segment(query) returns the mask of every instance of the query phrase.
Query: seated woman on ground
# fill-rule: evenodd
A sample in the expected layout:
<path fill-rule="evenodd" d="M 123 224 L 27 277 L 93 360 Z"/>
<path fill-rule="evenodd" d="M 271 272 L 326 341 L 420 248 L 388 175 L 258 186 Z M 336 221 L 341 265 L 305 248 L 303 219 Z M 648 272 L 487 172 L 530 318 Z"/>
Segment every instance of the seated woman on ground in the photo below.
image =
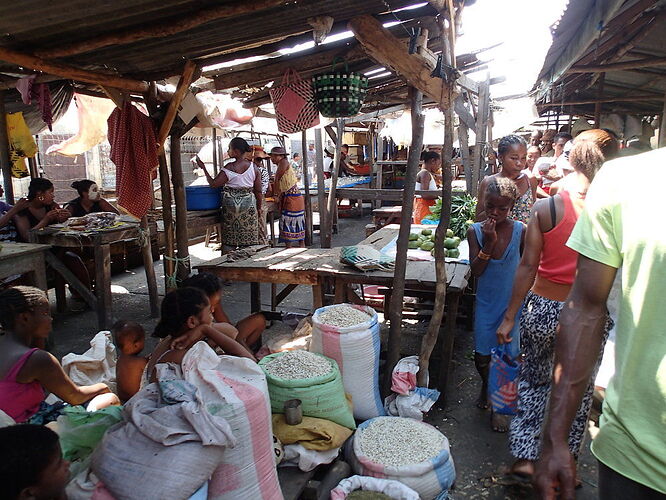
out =
<path fill-rule="evenodd" d="M 51 392 L 66 403 L 73 405 L 80 405 L 88 402 L 87 409 L 91 411 L 120 403 L 116 395 L 112 393 L 106 385 L 101 383 L 88 386 L 78 386 L 66 375 L 57 359 L 51 354 L 38 348 L 29 347 L 40 340 L 45 341 L 51 331 L 52 321 L 48 299 L 43 291 L 34 287 L 19 286 L 0 291 L 0 324 L 4 332 L 0 339 L 0 408 L 18 423 L 32 423 L 45 424 L 56 419 L 64 405 L 60 403 L 50 405 L 45 402 L 46 392 Z"/>
<path fill-rule="evenodd" d="M 28 206 L 16 214 L 15 219 L 19 241 L 30 242 L 30 231 L 44 228 L 51 224 L 65 222 L 71 215 L 69 211 L 61 208 L 54 200 L 54 186 L 50 180 L 42 178 L 33 178 L 30 183 L 27 197 Z M 80 257 L 74 253 L 60 248 L 56 252 L 64 263 L 75 275 L 81 283 L 89 289 L 91 288 L 91 282 L 90 275 L 85 265 Z M 74 297 L 78 299 L 78 294 L 72 290 Z"/>
<path fill-rule="evenodd" d="M 227 327 L 232 323 L 221 305 L 222 289 L 220 279 L 216 276 L 210 273 L 200 273 L 190 277 L 183 281 L 182 286 L 198 288 L 204 292 L 209 299 L 215 327 L 221 326 L 221 330 L 228 335 L 236 333 L 233 338 L 245 347 L 252 352 L 256 352 L 261 346 L 261 335 L 266 326 L 266 319 L 262 313 L 255 313 L 239 321 L 235 326 L 235 333 Z"/>
<path fill-rule="evenodd" d="M 119 353 L 116 366 L 116 374 L 117 390 L 118 396 L 123 404 L 133 396 L 140 390 L 141 378 L 143 371 L 148 363 L 148 359 L 140 355 L 145 346 L 145 331 L 141 325 L 133 321 L 119 320 L 112 327 L 112 333 L 115 345 Z"/>
<path fill-rule="evenodd" d="M 92 180 L 85 179 L 72 182 L 71 187 L 77 191 L 79 196 L 67 203 L 66 207 L 73 217 L 81 217 L 91 213 L 104 212 L 108 212 L 119 213 L 117 209 L 100 196 L 98 185 Z"/>
<path fill-rule="evenodd" d="M 225 354 L 248 358 L 256 361 L 252 353 L 233 339 L 237 334 L 234 327 L 230 325 L 225 326 L 230 331 L 222 333 L 219 323 L 215 329 L 212 325 L 213 319 L 210 302 L 202 290 L 191 287 L 186 287 L 169 292 L 164 298 L 161 305 L 161 317 L 152 335 L 162 339 L 150 356 L 147 367 L 145 372 L 149 381 L 155 381 L 154 369 L 157 364 L 170 362 L 180 364 L 187 351 L 198 341 L 205 340 L 213 347 L 218 347 L 223 350 Z"/>

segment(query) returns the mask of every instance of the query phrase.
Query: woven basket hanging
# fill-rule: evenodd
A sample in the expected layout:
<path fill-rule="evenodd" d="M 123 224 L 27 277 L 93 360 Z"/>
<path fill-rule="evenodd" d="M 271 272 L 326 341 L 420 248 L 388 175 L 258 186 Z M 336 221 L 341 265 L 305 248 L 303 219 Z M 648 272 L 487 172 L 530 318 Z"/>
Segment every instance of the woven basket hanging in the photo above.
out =
<path fill-rule="evenodd" d="M 290 134 L 306 130 L 319 124 L 319 112 L 315 104 L 313 89 L 310 81 L 302 79 L 294 69 L 290 68 L 285 71 L 281 83 L 270 90 L 269 94 L 274 105 L 277 121 L 278 129 L 281 133 Z"/>
<path fill-rule="evenodd" d="M 336 58 L 333 62 L 331 71 L 314 76 L 312 80 L 317 107 L 323 116 L 333 118 L 354 116 L 359 113 L 366 96 L 368 85 L 368 78 L 360 73 L 348 71 L 348 64 L 344 61 L 344 70 L 340 71 L 336 70 L 337 61 L 341 58 Z"/>

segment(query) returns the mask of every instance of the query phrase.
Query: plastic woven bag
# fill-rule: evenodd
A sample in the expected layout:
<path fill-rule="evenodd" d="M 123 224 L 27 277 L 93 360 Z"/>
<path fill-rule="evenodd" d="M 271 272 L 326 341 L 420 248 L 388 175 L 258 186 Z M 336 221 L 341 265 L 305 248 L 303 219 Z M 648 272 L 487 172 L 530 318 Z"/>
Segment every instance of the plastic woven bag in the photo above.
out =
<path fill-rule="evenodd" d="M 490 364 L 488 393 L 493 411 L 499 414 L 510 415 L 515 415 L 517 410 L 517 387 L 520 364 L 517 358 L 512 357 L 510 350 L 510 344 L 504 344 L 491 350 L 491 360 Z"/>
<path fill-rule="evenodd" d="M 319 124 L 319 112 L 316 106 L 312 85 L 309 80 L 303 80 L 294 69 L 290 68 L 285 71 L 281 83 L 270 90 L 269 93 L 274 106 L 277 120 L 278 130 L 283 133 L 290 134 L 305 130 Z"/>
<path fill-rule="evenodd" d="M 263 369 L 266 376 L 272 411 L 274 413 L 284 413 L 284 402 L 293 399 L 300 399 L 302 403 L 302 411 L 304 416 L 327 419 L 338 424 L 354 430 L 356 426 L 351 409 L 347 401 L 340 371 L 337 364 L 334 360 L 321 356 L 332 363 L 332 369 L 329 373 L 320 376 L 301 379 L 286 379 L 274 376 L 266 371 L 264 366 L 275 358 L 286 354 L 282 352 L 266 356 L 259 362 L 259 366 Z"/>
<path fill-rule="evenodd" d="M 340 262 L 354 266 L 362 271 L 379 270 L 391 271 L 395 265 L 395 261 L 394 257 L 383 253 L 369 245 L 353 245 L 342 247 L 340 253 Z"/>

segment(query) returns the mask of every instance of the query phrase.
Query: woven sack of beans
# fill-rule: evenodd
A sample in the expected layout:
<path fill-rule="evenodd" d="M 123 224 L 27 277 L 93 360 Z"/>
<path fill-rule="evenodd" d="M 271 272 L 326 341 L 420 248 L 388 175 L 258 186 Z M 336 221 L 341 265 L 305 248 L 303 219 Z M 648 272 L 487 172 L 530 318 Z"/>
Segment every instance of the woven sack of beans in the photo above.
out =
<path fill-rule="evenodd" d="M 443 498 L 455 480 L 455 470 L 447 438 L 435 428 L 426 423 L 399 417 L 377 417 L 361 424 L 346 449 L 347 459 L 355 474 L 399 481 L 416 491 L 422 500 L 432 500 L 439 497 Z"/>
<path fill-rule="evenodd" d="M 239 499 L 278 500 L 283 499 L 277 476 L 272 428 L 271 412 L 265 375 L 257 364 L 246 358 L 230 356 L 218 356 L 205 342 L 199 342 L 188 351 L 182 362 L 183 378 L 197 388 L 210 413 L 225 418 L 232 430 L 236 441 L 236 446 L 225 448 L 222 457 L 209 482 L 208 500 L 235 500 Z"/>
<path fill-rule="evenodd" d="M 266 375 L 271 406 L 273 413 L 284 413 L 284 402 L 293 399 L 299 399 L 302 403 L 302 412 L 304 416 L 326 419 L 354 430 L 356 426 L 350 405 L 346 398 L 341 375 L 336 362 L 324 356 L 306 351 L 289 351 L 268 355 L 258 363 Z"/>
<path fill-rule="evenodd" d="M 312 319 L 313 329 L 310 351 L 319 353 L 335 360 L 341 372 L 345 391 L 352 396 L 354 418 L 361 420 L 365 420 L 385 414 L 379 388 L 380 331 L 377 314 L 371 307 L 346 304 L 337 304 L 316 309 Z"/>

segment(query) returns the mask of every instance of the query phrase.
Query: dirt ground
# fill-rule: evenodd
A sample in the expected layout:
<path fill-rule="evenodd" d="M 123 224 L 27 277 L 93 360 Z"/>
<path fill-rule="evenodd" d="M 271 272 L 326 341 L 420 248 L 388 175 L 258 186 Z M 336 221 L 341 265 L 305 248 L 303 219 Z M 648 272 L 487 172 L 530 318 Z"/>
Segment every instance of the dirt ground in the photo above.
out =
<path fill-rule="evenodd" d="M 446 403 L 438 401 L 425 420 L 440 429 L 449 439 L 457 473 L 456 485 L 450 496 L 456 499 L 524 499 L 535 498 L 530 487 L 520 487 L 507 480 L 505 472 L 512 462 L 507 443 L 507 436 L 490 430 L 490 416 L 488 412 L 477 409 L 475 403 L 480 384 L 472 361 L 473 333 L 460 327 L 457 334 L 451 380 Z M 157 342 L 149 336 L 158 320 L 149 317 L 148 295 L 143 268 L 137 268 L 113 277 L 113 303 L 114 319 L 132 319 L 142 324 L 148 333 L 146 351 L 150 351 Z M 54 314 L 53 337 L 55 344 L 54 353 L 60 357 L 70 352 L 83 353 L 89 346 L 89 341 L 97 331 L 96 315 L 91 311 Z M 249 314 L 249 283 L 235 283 L 224 287 L 223 302 L 225 309 L 234 322 Z M 577 492 L 577 499 L 597 499 L 596 462 L 589 449 L 590 436 L 589 431 L 579 465 L 579 472 L 583 485 Z M 335 246 L 356 243 L 364 238 L 364 227 L 369 221 L 368 208 L 364 218 L 340 219 L 339 231 L 332 241 Z M 309 287 L 298 287 L 281 305 L 280 311 L 310 313 L 311 295 Z M 417 354 L 420 338 L 427 327 L 427 323 L 405 324 L 403 354 Z M 220 254 L 201 244 L 190 247 L 193 265 L 216 257 Z M 161 296 L 164 292 L 163 265 L 161 261 L 154 264 Z M 262 303 L 265 309 L 270 309 L 270 285 L 263 284 L 262 289 Z M 269 332 L 284 328 L 282 324 L 276 324 Z M 388 326 L 383 325 L 384 335 Z M 318 245 L 318 236 L 313 244 Z M 50 299 L 54 302 L 52 290 Z"/>

